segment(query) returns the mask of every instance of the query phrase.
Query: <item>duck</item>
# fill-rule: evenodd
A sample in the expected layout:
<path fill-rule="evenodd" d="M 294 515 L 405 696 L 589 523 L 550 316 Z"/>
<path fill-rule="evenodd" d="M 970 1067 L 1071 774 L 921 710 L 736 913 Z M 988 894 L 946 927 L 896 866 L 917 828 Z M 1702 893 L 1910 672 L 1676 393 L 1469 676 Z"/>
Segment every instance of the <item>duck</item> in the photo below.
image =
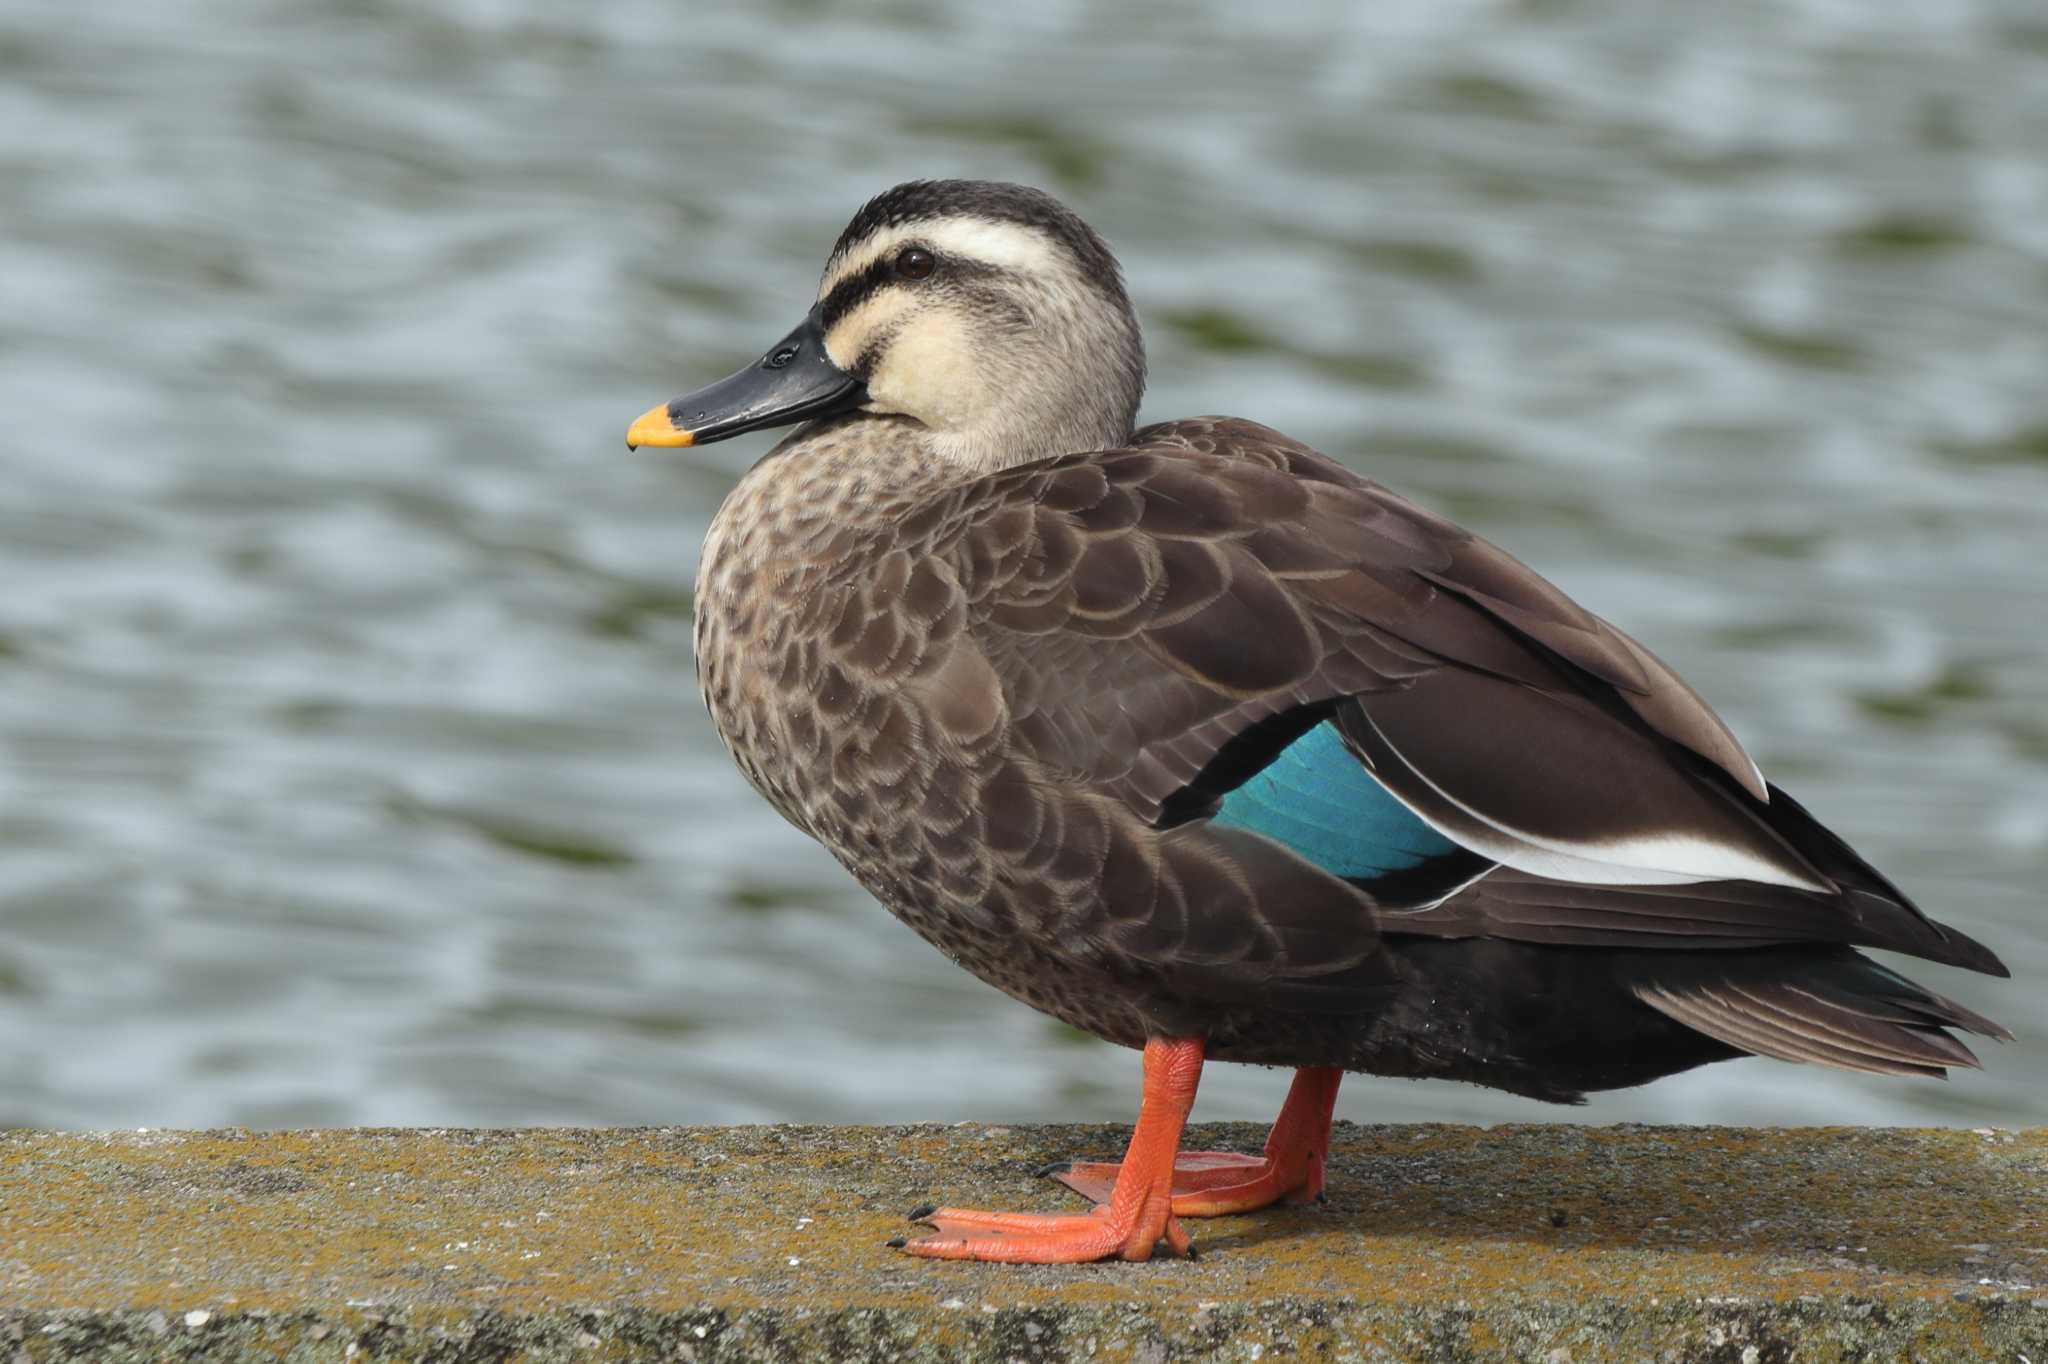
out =
<path fill-rule="evenodd" d="M 698 681 L 716 729 L 750 785 L 908 927 L 991 987 L 1141 1057 L 1141 1103 L 1122 1161 L 1065 1161 L 1045 1171 L 1094 1205 L 1066 1214 L 922 1206 L 891 1246 L 916 1257 L 1061 1264 L 1195 1251 L 1184 1221 L 1322 1199 L 1335 1100 L 1345 1073 L 1457 1080 L 1561 1104 L 1716 1062 L 1755 1056 L 1886 1075 L 1936 1076 L 1979 1061 L 1956 1032 L 2010 1039 L 2007 1029 L 1858 951 L 1873 948 L 2005 977 L 1993 951 L 1928 914 L 1764 774 L 1708 703 L 1650 650 L 1487 541 L 1301 442 L 1249 420 L 1212 416 L 1136 425 L 1147 370 L 1141 329 L 1119 265 L 1102 235 L 1041 189 L 981 180 L 916 180 L 862 205 L 833 245 L 809 313 L 754 364 L 633 420 L 628 446 L 679 448 L 794 427 L 732 487 L 706 533 L 694 608 Z M 1292 1085 L 1260 1153 L 1181 1150 L 1201 1071 L 1212 1061 L 1293 1068 Z"/>

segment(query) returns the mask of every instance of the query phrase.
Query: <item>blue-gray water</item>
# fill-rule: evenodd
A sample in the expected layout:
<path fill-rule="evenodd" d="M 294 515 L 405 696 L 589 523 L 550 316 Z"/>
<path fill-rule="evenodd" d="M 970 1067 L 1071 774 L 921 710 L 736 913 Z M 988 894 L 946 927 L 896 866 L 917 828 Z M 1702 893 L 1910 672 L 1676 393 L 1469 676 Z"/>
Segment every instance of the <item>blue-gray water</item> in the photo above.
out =
<path fill-rule="evenodd" d="M 620 437 L 636 413 L 747 359 L 801 316 L 829 241 L 865 196 L 911 175 L 964 174 L 1036 181 L 1068 197 L 1120 248 L 1152 337 L 1151 418 L 1226 410 L 1282 426 L 1473 526 L 1641 636 L 1712 698 L 1767 768 L 1936 912 L 1996 946 L 2017 982 L 1913 968 L 2021 1033 L 1944 1086 L 1744 1061 L 1595 1102 L 1592 1118 L 1970 1123 L 2048 1121 L 2048 568 L 2048 22 L 2038 4 L 1640 6 L 1621 0 L 1320 5 L 757 4 L 705 16 L 656 0 L 575 7 L 516 0 L 14 4 L 0 22 L 0 1122 L 83 1125 L 1121 1118 L 1133 1109 L 1136 1064 L 980 987 L 900 928 L 750 793 L 720 751 L 695 698 L 688 622 L 697 544 L 719 497 L 768 439 L 629 458 Z M 1340 1108 L 1350 1118 L 1536 1119 L 1559 1111 L 1473 1089 L 1352 1080 Z M 1198 1113 L 1256 1120 L 1278 1104 L 1283 1076 L 1215 1067 Z"/>

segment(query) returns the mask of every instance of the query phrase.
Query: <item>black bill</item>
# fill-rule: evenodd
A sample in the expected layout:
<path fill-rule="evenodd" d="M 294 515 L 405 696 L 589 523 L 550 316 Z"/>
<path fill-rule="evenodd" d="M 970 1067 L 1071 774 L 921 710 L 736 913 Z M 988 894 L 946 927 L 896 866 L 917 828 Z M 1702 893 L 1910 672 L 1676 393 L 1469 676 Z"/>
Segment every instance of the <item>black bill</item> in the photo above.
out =
<path fill-rule="evenodd" d="M 684 447 L 708 443 L 754 430 L 783 426 L 811 418 L 851 410 L 867 400 L 863 382 L 834 364 L 826 350 L 819 312 L 815 307 L 802 324 L 779 342 L 758 362 L 702 389 L 650 410 L 634 422 L 626 437 L 628 446 Z"/>

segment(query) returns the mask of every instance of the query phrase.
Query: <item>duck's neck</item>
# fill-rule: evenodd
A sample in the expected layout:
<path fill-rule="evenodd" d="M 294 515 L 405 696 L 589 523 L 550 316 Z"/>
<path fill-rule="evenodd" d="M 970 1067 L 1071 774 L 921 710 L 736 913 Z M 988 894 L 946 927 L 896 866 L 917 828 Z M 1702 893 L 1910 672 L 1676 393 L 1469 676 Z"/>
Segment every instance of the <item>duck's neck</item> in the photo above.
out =
<path fill-rule="evenodd" d="M 1086 395 L 1071 395 L 1037 406 L 1016 400 L 991 411 L 985 422 L 944 432 L 918 428 L 920 446 L 929 456 L 970 478 L 1060 455 L 1111 449 L 1127 444 L 1132 434 L 1136 402 L 1107 391 Z"/>
<path fill-rule="evenodd" d="M 729 588 L 735 571 L 751 586 L 786 578 L 809 567 L 831 563 L 846 554 L 848 539 L 865 530 L 889 526 L 931 497 L 973 476 L 932 448 L 928 431 L 909 419 L 860 415 L 801 427 L 750 469 L 723 501 L 706 537 L 699 593 Z"/>

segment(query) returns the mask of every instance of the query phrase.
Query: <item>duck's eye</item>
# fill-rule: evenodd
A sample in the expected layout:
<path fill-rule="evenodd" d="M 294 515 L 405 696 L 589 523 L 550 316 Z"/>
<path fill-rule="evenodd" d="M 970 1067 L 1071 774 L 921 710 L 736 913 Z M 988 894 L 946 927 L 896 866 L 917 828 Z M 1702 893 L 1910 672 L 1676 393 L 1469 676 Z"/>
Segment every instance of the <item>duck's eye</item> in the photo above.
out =
<path fill-rule="evenodd" d="M 907 247 L 898 254 L 894 262 L 895 270 L 899 277 L 910 280 L 922 280 L 931 276 L 936 268 L 936 259 L 931 252 L 919 247 Z"/>

